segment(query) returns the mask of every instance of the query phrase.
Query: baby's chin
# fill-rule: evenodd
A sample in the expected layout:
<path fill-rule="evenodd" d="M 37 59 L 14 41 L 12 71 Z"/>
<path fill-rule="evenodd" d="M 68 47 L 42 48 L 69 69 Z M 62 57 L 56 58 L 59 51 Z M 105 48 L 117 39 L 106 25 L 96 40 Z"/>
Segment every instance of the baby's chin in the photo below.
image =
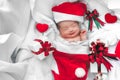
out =
<path fill-rule="evenodd" d="M 67 38 L 75 38 L 81 36 L 79 35 L 71 35 Z"/>

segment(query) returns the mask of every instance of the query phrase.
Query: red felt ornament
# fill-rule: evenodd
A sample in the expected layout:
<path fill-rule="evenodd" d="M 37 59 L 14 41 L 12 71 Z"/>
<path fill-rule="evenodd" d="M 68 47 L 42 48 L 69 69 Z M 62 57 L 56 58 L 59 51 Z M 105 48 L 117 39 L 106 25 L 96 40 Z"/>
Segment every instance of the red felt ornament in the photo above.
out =
<path fill-rule="evenodd" d="M 113 15 L 109 13 L 108 13 L 106 14 L 105 15 L 105 19 L 107 23 L 115 23 L 117 20 L 117 16 Z"/>
<path fill-rule="evenodd" d="M 43 41 L 39 39 L 35 39 L 35 41 L 39 42 L 42 47 L 43 48 L 40 48 L 38 52 L 31 51 L 35 54 L 38 55 L 42 53 L 43 51 L 44 53 L 45 54 L 43 55 L 48 56 L 50 51 L 54 51 L 55 50 L 53 46 L 52 48 L 51 42 L 50 44 L 48 41 L 43 42 Z"/>
<path fill-rule="evenodd" d="M 37 24 L 36 25 L 36 29 L 40 32 L 42 33 L 48 30 L 48 25 L 47 24 L 43 24 L 39 23 Z"/>

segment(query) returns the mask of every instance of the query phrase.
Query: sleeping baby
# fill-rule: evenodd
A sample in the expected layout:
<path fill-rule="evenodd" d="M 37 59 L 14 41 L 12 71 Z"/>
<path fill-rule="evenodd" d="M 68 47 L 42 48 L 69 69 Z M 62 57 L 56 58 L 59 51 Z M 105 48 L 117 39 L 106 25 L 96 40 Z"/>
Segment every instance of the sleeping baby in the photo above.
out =
<path fill-rule="evenodd" d="M 51 43 L 53 47 L 51 49 L 50 45 L 46 47 L 44 47 L 48 49 L 43 49 L 47 51 L 52 49 L 53 50 L 52 53 L 54 59 L 52 63 L 52 72 L 54 79 L 55 80 L 86 80 L 88 74 L 89 66 L 89 61 L 88 54 L 89 50 L 87 36 L 87 31 L 84 29 L 83 28 L 84 17 L 86 10 L 86 5 L 84 3 L 76 2 L 65 2 L 53 7 L 52 9 L 55 23 L 56 23 L 59 34 L 55 34 L 57 35 L 54 41 L 51 42 Z M 40 53 L 39 56 L 39 59 L 43 59 L 40 55 L 44 54 L 45 53 Z M 42 40 L 42 48 L 43 48 L 44 42 Z M 40 40 L 37 41 L 41 42 Z M 54 50 L 53 48 L 54 46 Z"/>

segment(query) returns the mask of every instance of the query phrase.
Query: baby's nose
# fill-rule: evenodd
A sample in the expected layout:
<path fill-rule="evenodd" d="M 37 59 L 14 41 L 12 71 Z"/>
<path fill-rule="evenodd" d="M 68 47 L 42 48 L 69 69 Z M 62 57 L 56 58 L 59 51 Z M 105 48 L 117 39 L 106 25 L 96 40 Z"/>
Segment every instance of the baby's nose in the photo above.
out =
<path fill-rule="evenodd" d="M 70 33 L 74 32 L 72 31 L 74 30 L 69 30 Z"/>
<path fill-rule="evenodd" d="M 69 31 L 73 31 L 73 28 L 69 28 Z"/>

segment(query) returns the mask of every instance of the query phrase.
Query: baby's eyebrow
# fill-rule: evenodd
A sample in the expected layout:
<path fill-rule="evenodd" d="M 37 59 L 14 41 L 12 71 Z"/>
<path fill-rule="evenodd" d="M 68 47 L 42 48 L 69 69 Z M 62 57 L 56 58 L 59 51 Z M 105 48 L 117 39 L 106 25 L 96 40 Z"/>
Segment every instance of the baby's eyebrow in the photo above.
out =
<path fill-rule="evenodd" d="M 76 24 L 77 23 L 72 23 L 71 26 Z"/>
<path fill-rule="evenodd" d="M 69 27 L 65 26 L 61 28 L 63 28 L 64 29 Z"/>
<path fill-rule="evenodd" d="M 69 27 L 66 26 L 63 26 L 61 27 L 58 28 L 64 29 Z"/>

